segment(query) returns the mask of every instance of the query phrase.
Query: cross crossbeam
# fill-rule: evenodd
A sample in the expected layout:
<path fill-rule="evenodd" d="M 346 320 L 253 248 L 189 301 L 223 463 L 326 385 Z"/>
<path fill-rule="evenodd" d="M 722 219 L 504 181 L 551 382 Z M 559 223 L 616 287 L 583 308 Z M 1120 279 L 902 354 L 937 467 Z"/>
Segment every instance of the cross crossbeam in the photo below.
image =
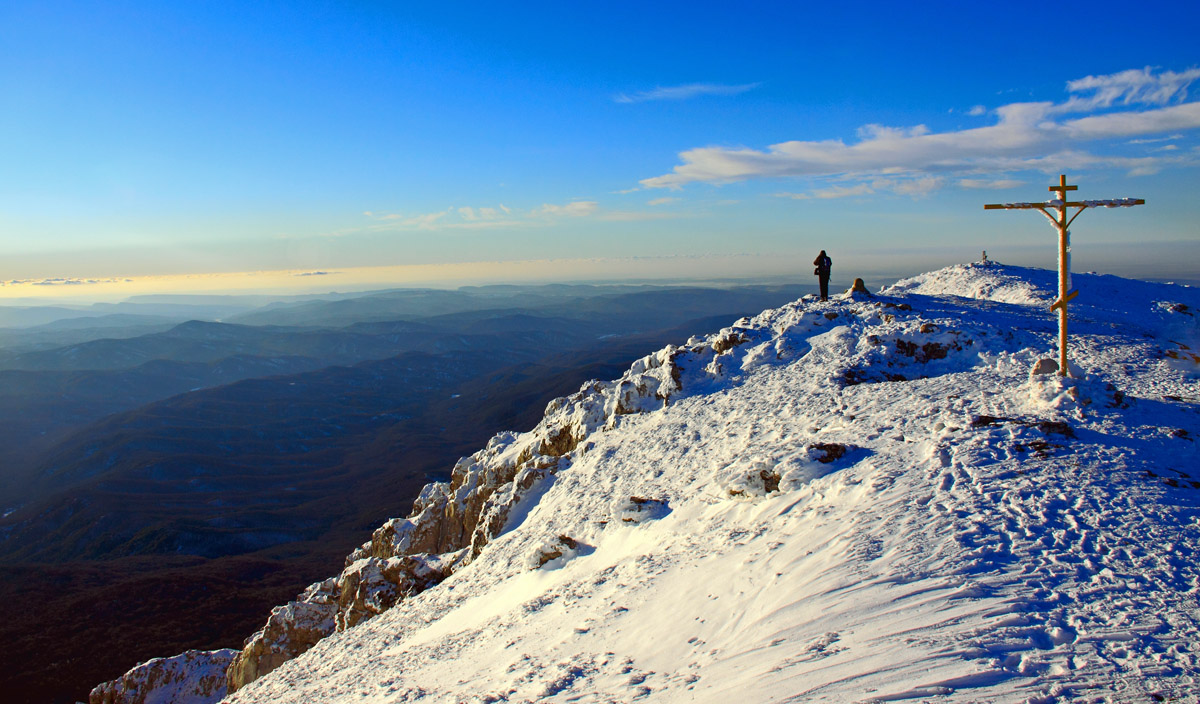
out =
<path fill-rule="evenodd" d="M 1066 175 L 1060 175 L 1059 184 L 1049 186 L 1048 190 L 1057 194 L 1058 198 L 1042 202 L 1022 202 L 983 205 L 985 210 L 1003 209 L 1008 210 L 1037 210 L 1051 220 L 1059 234 L 1059 285 L 1058 298 L 1050 307 L 1051 311 L 1057 310 L 1059 314 L 1059 376 L 1067 376 L 1069 372 L 1067 353 L 1067 304 L 1078 295 L 1078 291 L 1070 291 L 1070 253 L 1069 226 L 1086 208 L 1103 208 L 1128 207 L 1145 204 L 1145 199 L 1125 198 L 1072 201 L 1066 201 L 1066 192 L 1077 190 L 1078 186 L 1066 184 Z M 1078 208 L 1068 219 L 1067 208 Z"/>
<path fill-rule="evenodd" d="M 1027 202 L 996 204 L 988 204 L 984 206 L 984 210 L 1001 209 L 1038 209 L 1064 207 L 1078 207 L 1082 208 L 1091 207 L 1126 207 L 1145 204 L 1144 199 L 1126 198 L 1106 199 L 1064 202 L 1057 200 L 1053 200 L 1042 202 Z"/>

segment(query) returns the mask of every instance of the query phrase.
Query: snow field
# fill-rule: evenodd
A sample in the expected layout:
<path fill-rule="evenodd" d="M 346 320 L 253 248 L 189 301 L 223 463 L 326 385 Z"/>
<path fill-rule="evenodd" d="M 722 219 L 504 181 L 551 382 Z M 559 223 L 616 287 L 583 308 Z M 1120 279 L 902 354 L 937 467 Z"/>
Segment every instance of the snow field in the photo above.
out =
<path fill-rule="evenodd" d="M 1051 297 L 1048 272 L 995 265 L 954 267 L 903 282 L 879 297 L 796 303 L 738 323 L 720 335 L 736 344 L 710 356 L 682 359 L 681 392 L 663 408 L 619 416 L 572 451 L 475 561 L 442 584 L 326 641 L 228 698 L 229 702 L 586 702 L 679 701 L 1196 702 L 1200 577 L 1195 558 L 1200 542 L 1200 385 L 1195 364 L 1167 353 L 1196 331 L 1194 290 L 1077 274 L 1081 297 L 1073 305 L 1073 357 L 1089 376 L 1080 381 L 1028 376 L 1034 362 L 1054 349 L 1056 326 L 1043 305 Z"/>

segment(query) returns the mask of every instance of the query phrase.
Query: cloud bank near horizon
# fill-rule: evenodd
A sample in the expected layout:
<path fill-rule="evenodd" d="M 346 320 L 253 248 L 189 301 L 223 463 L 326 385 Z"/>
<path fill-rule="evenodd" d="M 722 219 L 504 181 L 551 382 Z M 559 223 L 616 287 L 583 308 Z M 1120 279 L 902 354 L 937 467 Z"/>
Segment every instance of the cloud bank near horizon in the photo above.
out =
<path fill-rule="evenodd" d="M 48 286 L 59 287 L 82 286 L 131 282 L 134 279 L 126 278 L 89 278 L 67 277 L 53 277 L 49 278 L 14 279 L 6 280 L 0 280 L 0 287 L 35 286 Z"/>

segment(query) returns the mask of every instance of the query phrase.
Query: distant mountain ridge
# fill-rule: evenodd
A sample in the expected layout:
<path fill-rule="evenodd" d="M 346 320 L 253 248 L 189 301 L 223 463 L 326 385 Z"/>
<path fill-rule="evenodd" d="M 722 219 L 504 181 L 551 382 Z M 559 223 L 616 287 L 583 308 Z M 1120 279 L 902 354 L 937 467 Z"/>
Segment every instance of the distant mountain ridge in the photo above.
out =
<path fill-rule="evenodd" d="M 415 351 L 444 354 L 504 346 L 504 342 L 486 336 L 539 336 L 541 342 L 526 349 L 547 354 L 593 344 L 602 336 L 660 329 L 717 310 L 754 310 L 766 300 L 784 300 L 796 291 L 785 287 L 675 292 L 658 291 L 612 294 L 604 287 L 583 287 L 607 292 L 594 302 L 578 301 L 556 308 L 463 310 L 411 320 L 356 321 L 353 316 L 339 319 L 339 328 L 258 326 L 190 320 L 160 332 L 121 339 L 99 339 L 57 348 L 14 354 L 0 352 L 0 453 L 8 453 L 10 465 L 0 472 L 0 508 L 10 509 L 21 486 L 34 458 L 64 438 L 64 434 L 105 416 L 178 394 L 261 376 L 303 373 L 330 366 L 346 366 Z M 493 296 L 474 296 L 475 305 L 492 305 Z M 533 300 L 543 302 L 550 297 L 525 287 L 518 290 L 535 292 Z M 664 306 L 664 295 L 673 295 L 677 304 Z"/>

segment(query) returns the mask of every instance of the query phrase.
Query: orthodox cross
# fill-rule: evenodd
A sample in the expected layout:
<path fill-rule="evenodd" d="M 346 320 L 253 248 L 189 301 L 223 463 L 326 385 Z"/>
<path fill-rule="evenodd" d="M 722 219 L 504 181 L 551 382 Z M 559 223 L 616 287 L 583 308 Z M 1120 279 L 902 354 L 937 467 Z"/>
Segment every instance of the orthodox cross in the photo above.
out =
<path fill-rule="evenodd" d="M 1047 189 L 1056 193 L 1057 198 L 1043 202 L 1027 202 L 984 205 L 984 209 L 1027 209 L 1038 210 L 1053 223 L 1059 234 L 1059 283 L 1058 298 L 1050 307 L 1051 311 L 1057 309 L 1059 313 L 1059 376 L 1068 376 L 1067 349 L 1067 303 L 1078 295 L 1078 291 L 1070 290 L 1070 244 L 1068 227 L 1081 212 L 1090 207 L 1129 207 L 1144 204 L 1144 199 L 1129 198 L 1074 201 L 1067 201 L 1067 192 L 1077 190 L 1077 185 L 1067 185 L 1065 175 L 1060 175 L 1059 183 Z M 1078 208 L 1068 220 L 1067 208 Z"/>

